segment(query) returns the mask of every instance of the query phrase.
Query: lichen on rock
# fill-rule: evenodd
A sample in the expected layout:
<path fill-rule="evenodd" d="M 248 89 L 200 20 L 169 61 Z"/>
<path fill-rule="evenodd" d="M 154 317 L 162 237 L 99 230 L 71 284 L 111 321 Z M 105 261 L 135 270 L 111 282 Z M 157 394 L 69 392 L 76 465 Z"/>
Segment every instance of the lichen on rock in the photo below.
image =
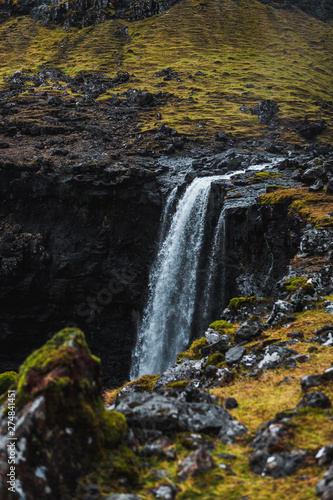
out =
<path fill-rule="evenodd" d="M 115 469 L 114 456 L 119 463 L 122 455 L 124 464 L 120 471 L 122 476 L 138 476 L 136 460 L 122 442 L 128 428 L 124 416 L 116 412 L 106 412 L 100 397 L 100 360 L 92 355 L 81 330 L 67 328 L 58 333 L 42 347 L 31 354 L 21 366 L 16 385 L 15 409 L 16 415 L 16 478 L 23 495 L 28 500 L 39 498 L 63 498 L 63 495 L 74 495 L 78 481 L 102 463 L 107 467 Z M 0 459 L 1 481 L 5 483 L 9 465 L 6 446 L 8 439 L 7 402 L 1 407 L 0 428 Z M 4 498 L 17 498 L 6 492 Z"/>

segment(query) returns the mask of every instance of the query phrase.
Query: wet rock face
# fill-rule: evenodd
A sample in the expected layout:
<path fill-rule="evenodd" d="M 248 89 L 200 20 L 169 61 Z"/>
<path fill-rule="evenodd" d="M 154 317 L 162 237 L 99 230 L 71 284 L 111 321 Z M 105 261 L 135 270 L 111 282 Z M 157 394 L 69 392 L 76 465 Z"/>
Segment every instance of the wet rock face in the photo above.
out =
<path fill-rule="evenodd" d="M 89 471 L 92 461 L 99 460 L 104 453 L 115 448 L 127 431 L 126 421 L 122 415 L 105 410 L 99 395 L 101 385 L 100 380 L 100 361 L 91 354 L 82 331 L 75 329 L 65 329 L 57 334 L 41 348 L 28 357 L 21 367 L 15 390 L 9 394 L 15 394 L 14 400 L 16 417 L 15 440 L 12 445 L 15 462 L 17 493 L 27 500 L 38 498 L 72 498 L 80 477 Z M 7 500 L 18 497 L 11 494 L 7 488 L 1 488 L 1 484 L 6 484 L 9 466 L 6 446 L 10 438 L 6 410 L 7 405 L 14 404 L 11 398 L 0 407 L 0 489 L 3 494 L 2 499 Z"/>
<path fill-rule="evenodd" d="M 290 261 L 297 251 L 300 237 L 300 226 L 298 221 L 287 214 L 288 206 L 259 206 L 254 202 L 249 202 L 245 200 L 240 204 L 227 199 L 226 206 L 226 243 L 227 253 L 225 259 L 226 272 L 224 298 L 228 299 L 234 297 L 266 296 L 271 297 L 276 295 L 275 283 L 279 276 L 282 276 Z M 222 311 L 218 310 L 214 316 L 220 315 Z"/>
<path fill-rule="evenodd" d="M 97 171 L 92 174 L 84 166 L 75 173 L 69 171 L 60 175 L 54 172 L 36 174 L 26 169 L 24 173 L 2 167 L 0 171 L 2 197 L 8 199 L 2 203 L 0 231 L 0 297 L 3 305 L 0 315 L 0 371 L 17 370 L 19 365 L 28 354 L 47 340 L 49 334 L 66 325 L 76 324 L 86 331 L 88 342 L 102 359 L 104 380 L 110 386 L 123 381 L 128 375 L 131 352 L 136 332 L 136 312 L 143 308 L 150 264 L 153 258 L 161 208 L 158 204 L 159 192 L 151 172 L 138 169 L 137 173 L 126 175 L 121 171 Z M 7 195 L 9 184 L 11 193 L 10 200 Z"/>

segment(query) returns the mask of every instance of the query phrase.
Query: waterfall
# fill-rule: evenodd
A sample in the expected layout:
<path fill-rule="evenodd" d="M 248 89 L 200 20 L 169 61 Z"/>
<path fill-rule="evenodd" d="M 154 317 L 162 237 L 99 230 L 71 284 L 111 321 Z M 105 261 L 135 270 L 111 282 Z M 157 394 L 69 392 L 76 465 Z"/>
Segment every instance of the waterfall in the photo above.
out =
<path fill-rule="evenodd" d="M 136 378 L 144 374 L 161 373 L 175 361 L 177 354 L 183 350 L 189 344 L 196 299 L 199 261 L 204 239 L 204 233 L 208 203 L 212 181 L 220 180 L 223 176 L 197 178 L 192 182 L 179 202 L 168 230 L 165 230 L 166 216 L 164 212 L 162 227 L 165 232 L 164 240 L 160 244 L 158 255 L 150 276 L 149 288 L 150 292 L 146 309 L 143 316 L 142 324 L 138 332 L 137 343 L 132 356 L 131 379 Z M 175 196 L 174 190 L 170 195 L 173 199 L 166 202 L 166 209 L 168 213 Z"/>
<path fill-rule="evenodd" d="M 212 238 L 212 245 L 208 257 L 202 256 L 208 205 L 212 181 L 227 180 L 246 171 L 244 170 L 221 175 L 197 178 L 191 183 L 178 203 L 171 222 L 169 222 L 177 195 L 177 188 L 173 189 L 167 201 L 162 218 L 158 254 L 149 278 L 149 298 L 138 333 L 136 345 L 132 355 L 131 380 L 146 374 L 160 373 L 166 370 L 176 359 L 177 354 L 186 348 L 191 338 L 193 324 L 200 317 L 199 323 L 208 322 L 213 311 L 213 304 L 222 300 L 225 286 L 226 221 L 224 209 L 221 213 Z M 278 161 L 277 159 L 271 162 L 249 167 L 248 171 L 259 171 L 275 165 Z M 199 267 L 207 268 L 199 282 Z"/>

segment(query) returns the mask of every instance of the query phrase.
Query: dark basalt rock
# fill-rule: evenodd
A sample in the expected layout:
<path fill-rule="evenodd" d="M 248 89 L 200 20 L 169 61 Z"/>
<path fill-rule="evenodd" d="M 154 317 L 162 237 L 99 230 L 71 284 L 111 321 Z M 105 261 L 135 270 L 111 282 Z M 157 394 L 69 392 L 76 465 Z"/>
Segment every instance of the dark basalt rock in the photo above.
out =
<path fill-rule="evenodd" d="M 138 437 L 147 437 L 147 435 L 153 435 L 157 436 L 162 434 L 171 435 L 176 432 L 186 431 L 217 435 L 221 435 L 221 439 L 225 438 L 228 442 L 240 432 L 246 432 L 246 429 L 239 422 L 233 421 L 231 415 L 224 409 L 214 404 L 202 403 L 189 403 L 173 398 L 156 394 L 130 394 L 122 399 L 116 407 L 116 411 L 125 415 L 128 424 L 133 430 Z"/>
<path fill-rule="evenodd" d="M 276 345 L 272 345 L 265 348 L 264 356 L 257 366 L 257 369 L 261 370 L 274 369 L 281 365 L 283 361 L 287 358 L 293 357 L 293 356 L 297 355 L 297 352 L 289 348 L 281 346 Z"/>
<path fill-rule="evenodd" d="M 331 408 L 332 405 L 330 399 L 323 393 L 319 391 L 315 391 L 317 392 L 313 392 L 306 394 L 298 404 L 297 407 L 302 408 L 310 407 L 313 408 L 319 408 L 324 409 Z"/>
<path fill-rule="evenodd" d="M 0 294 L 2 306 L 0 317 L 0 371 L 17 370 L 18 366 L 29 353 L 47 340 L 49 333 L 65 325 L 76 324 L 85 329 L 88 342 L 93 343 L 96 354 L 102 356 L 104 379 L 108 386 L 119 385 L 128 377 L 131 352 L 135 340 L 137 311 L 143 308 L 150 263 L 153 257 L 161 210 L 156 202 L 160 195 L 152 173 L 139 168 L 125 175 L 123 169 L 105 170 L 105 166 L 91 168 L 87 166 L 64 169 L 62 174 L 54 173 L 51 168 L 44 167 L 44 173 L 35 174 L 34 170 L 9 168 L 2 164 L 0 168 L 0 189 L 2 200 L 2 221 L 0 225 Z M 18 199 L 25 209 L 17 210 Z M 8 198 L 9 184 L 11 194 Z"/>
<path fill-rule="evenodd" d="M 275 453 L 267 458 L 266 463 L 261 473 L 262 477 L 268 475 L 276 478 L 276 479 L 294 474 L 303 464 L 308 453 L 303 450 L 296 450 L 289 452 Z"/>
<path fill-rule="evenodd" d="M 267 325 L 272 326 L 284 323 L 288 321 L 292 318 L 291 314 L 295 309 L 294 305 L 286 301 L 278 300 L 274 305 L 271 314 L 266 323 Z"/>
<path fill-rule="evenodd" d="M 271 4 L 275 7 L 284 8 L 290 9 L 296 7 L 304 11 L 309 15 L 317 18 L 323 21 L 329 21 L 333 16 L 333 6 L 330 0 L 321 0 L 321 2 L 314 2 L 310 0 L 258 0 L 262 3 L 267 4 Z"/>
<path fill-rule="evenodd" d="M 333 444 L 331 443 L 330 443 L 319 450 L 315 457 L 316 461 L 319 466 L 330 465 L 333 463 Z"/>
<path fill-rule="evenodd" d="M 241 324 L 237 330 L 235 334 L 235 342 L 240 343 L 238 342 L 249 341 L 258 336 L 263 332 L 264 328 L 263 322 L 260 317 L 254 316 L 253 317 Z"/>
<path fill-rule="evenodd" d="M 321 120 L 317 122 L 313 122 L 308 120 L 305 120 L 304 122 L 300 124 L 295 127 L 295 131 L 299 133 L 302 137 L 308 140 L 312 140 L 318 135 L 322 132 L 324 131 L 327 126 L 325 120 Z"/>
<path fill-rule="evenodd" d="M 252 115 L 253 114 L 258 115 L 259 121 L 259 123 L 268 125 L 274 119 L 276 114 L 278 113 L 279 109 L 278 105 L 273 101 L 269 100 L 261 100 L 256 107 L 250 109 Z"/>
<path fill-rule="evenodd" d="M 225 359 L 226 363 L 231 365 L 232 364 L 237 363 L 243 356 L 245 352 L 245 348 L 236 346 L 228 350 L 225 355 Z"/>
<path fill-rule="evenodd" d="M 193 402 L 198 403 L 202 402 L 205 403 L 212 404 L 216 403 L 216 397 L 208 392 L 200 389 L 192 383 L 188 383 L 185 387 L 180 386 L 168 387 L 163 388 L 158 391 L 159 394 L 168 397 L 175 398 L 181 401 L 192 403 Z"/>
<path fill-rule="evenodd" d="M 293 430 L 285 424 L 291 419 L 283 414 L 278 414 L 274 419 L 269 421 L 260 427 L 254 439 L 250 445 L 254 450 L 249 460 L 250 467 L 252 471 L 263 476 L 269 475 L 275 478 L 279 478 L 294 474 L 302 466 L 307 455 L 306 451 L 302 450 L 284 451 L 285 445 L 290 442 L 290 434 Z M 281 420 L 286 421 L 284 424 Z"/>
<path fill-rule="evenodd" d="M 177 3 L 180 0 L 168 0 L 164 1 L 156 0 L 141 0 L 133 2 L 133 0 L 118 0 L 115 4 L 116 13 L 116 17 L 122 18 L 128 21 L 136 21 L 141 20 L 154 15 L 160 14 L 170 9 L 171 6 Z"/>
<path fill-rule="evenodd" d="M 301 386 L 304 391 L 308 389 L 313 387 L 317 387 L 321 385 L 322 383 L 322 376 L 320 375 L 306 375 L 302 377 L 301 382 Z"/>
<path fill-rule="evenodd" d="M 325 473 L 322 480 L 317 484 L 316 489 L 316 494 L 321 497 L 322 500 L 331 500 L 333 497 L 333 466 L 331 466 Z"/>
<path fill-rule="evenodd" d="M 205 360 L 189 360 L 185 357 L 180 363 L 172 365 L 170 368 L 163 373 L 155 384 L 154 391 L 157 391 L 168 384 L 172 382 L 191 380 L 198 379 L 201 375 L 204 369 L 205 365 Z"/>

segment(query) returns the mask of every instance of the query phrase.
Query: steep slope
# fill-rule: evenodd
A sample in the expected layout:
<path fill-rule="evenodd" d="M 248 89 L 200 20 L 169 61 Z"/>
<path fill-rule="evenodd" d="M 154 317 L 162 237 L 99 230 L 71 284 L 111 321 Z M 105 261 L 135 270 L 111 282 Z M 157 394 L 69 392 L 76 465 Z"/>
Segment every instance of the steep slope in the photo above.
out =
<path fill-rule="evenodd" d="M 102 73 L 113 77 L 120 69 L 129 73 L 130 80 L 105 93 L 101 98 L 135 88 L 155 93 L 161 89 L 167 96 L 165 106 L 145 112 L 138 121 L 141 131 L 148 135 L 159 126 L 158 116 L 182 133 L 205 137 L 219 131 L 231 132 L 237 137 L 258 137 L 266 134 L 268 124 L 273 138 L 302 143 L 304 139 L 297 133 L 297 127 L 304 119 L 315 120 L 323 119 L 328 126 L 321 136 L 321 140 L 331 140 L 333 44 L 333 30 L 331 22 L 325 23 L 309 16 L 300 10 L 276 9 L 270 5 L 264 5 L 255 0 L 198 1 L 186 0 L 160 15 L 134 22 L 112 19 L 83 29 L 71 28 L 63 30 L 62 26 L 43 27 L 28 17 L 10 18 L 0 26 L 0 55 L 2 76 L 7 77 L 17 70 L 37 71 L 41 66 L 55 66 L 73 76 L 82 70 L 96 74 Z M 249 111 L 262 99 L 274 100 L 280 109 L 275 119 L 260 125 L 257 116 Z"/>

